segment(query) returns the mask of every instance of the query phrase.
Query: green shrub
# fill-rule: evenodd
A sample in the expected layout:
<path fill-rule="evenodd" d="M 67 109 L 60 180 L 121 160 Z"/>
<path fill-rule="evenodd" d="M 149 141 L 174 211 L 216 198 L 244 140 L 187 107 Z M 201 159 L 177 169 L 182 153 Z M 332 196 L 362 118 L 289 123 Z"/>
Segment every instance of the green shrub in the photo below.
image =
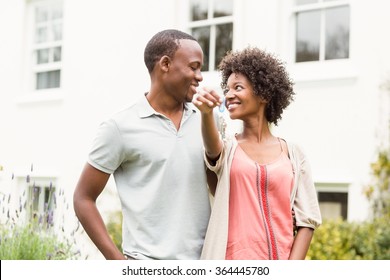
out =
<path fill-rule="evenodd" d="M 0 242 L 0 260 L 64 260 L 72 258 L 71 245 L 64 242 L 60 242 L 58 237 L 53 234 L 40 231 L 38 231 L 29 225 L 23 226 L 16 226 L 11 228 L 7 228 L 3 224 L 0 228 L 1 241 Z"/>
<path fill-rule="evenodd" d="M 372 259 L 379 260 L 390 260 L 390 220 L 389 216 L 384 216 L 374 220 L 370 225 L 370 234 L 371 232 L 373 237 L 371 240 L 367 238 L 368 235 L 362 237 L 362 241 L 365 237 L 366 242 L 370 244 L 372 248 Z"/>
<path fill-rule="evenodd" d="M 109 220 L 107 223 L 107 229 L 110 236 L 118 249 L 122 252 L 122 212 L 120 211 L 116 211 L 110 215 Z"/>
<path fill-rule="evenodd" d="M 371 215 L 372 219 L 361 223 L 350 223 L 346 221 L 338 220 L 324 220 L 323 224 L 315 231 L 312 242 L 307 255 L 307 259 L 328 260 L 390 260 L 390 160 L 390 147 L 380 148 L 376 159 L 371 165 L 372 182 L 365 187 L 365 194 L 371 205 Z"/>
<path fill-rule="evenodd" d="M 62 201 L 61 208 L 65 209 L 67 205 L 64 192 L 60 190 L 57 194 L 58 199 L 54 189 L 50 184 L 46 203 L 42 213 L 34 209 L 32 200 L 25 191 L 18 199 L 19 203 L 19 208 L 12 207 L 11 198 L 11 194 L 0 193 L 0 203 L 2 216 L 0 220 L 0 260 L 61 260 L 78 259 L 81 255 L 79 251 L 74 248 L 76 243 L 75 235 L 81 228 L 78 223 L 75 229 L 68 235 L 65 232 L 65 216 L 63 215 L 61 220 L 56 221 L 54 220 L 60 218 L 55 214 L 55 210 L 60 208 L 56 201 Z M 34 187 L 31 195 L 35 195 Z"/>
<path fill-rule="evenodd" d="M 390 227 L 388 226 L 390 221 L 386 218 L 380 218 L 371 222 L 357 223 L 352 223 L 340 220 L 324 220 L 323 224 L 315 231 L 311 245 L 307 255 L 307 259 L 318 260 L 371 260 L 390 259 Z"/>
<path fill-rule="evenodd" d="M 317 229 L 315 230 L 312 242 L 309 250 L 307 255 L 307 259 L 325 260 L 330 259 L 354 259 L 353 251 L 350 250 L 351 246 L 352 232 L 353 232 L 352 227 L 348 224 L 339 219 L 340 220 L 324 220 L 322 225 Z"/>

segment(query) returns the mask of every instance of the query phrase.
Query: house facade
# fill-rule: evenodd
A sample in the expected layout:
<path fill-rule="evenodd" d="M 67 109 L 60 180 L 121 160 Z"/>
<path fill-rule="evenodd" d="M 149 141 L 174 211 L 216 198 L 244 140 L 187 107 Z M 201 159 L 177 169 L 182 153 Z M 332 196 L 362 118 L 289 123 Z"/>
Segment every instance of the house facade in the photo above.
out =
<path fill-rule="evenodd" d="M 343 0 L 155 0 L 134 1 L 117 0 L 0 0 L 0 192 L 3 209 L 8 199 L 13 212 L 25 202 L 32 207 L 22 213 L 26 219 L 49 208 L 56 214 L 54 221 L 71 229 L 77 224 L 72 207 L 72 195 L 100 122 L 112 114 L 130 105 L 149 88 L 149 77 L 143 61 L 143 50 L 150 37 L 162 29 L 175 28 L 193 34 L 199 41 L 204 51 L 203 84 L 219 89 L 220 79 L 216 68 L 221 58 L 228 50 L 256 46 L 276 54 L 283 60 L 295 84 L 296 100 L 287 108 L 279 125 L 272 128 L 276 135 L 300 144 L 309 158 L 324 219 L 343 217 L 350 221 L 362 221 L 369 218 L 369 205 L 364 195 L 365 186 L 370 182 L 370 163 L 375 160 L 378 148 L 389 145 L 390 98 L 388 92 L 383 86 L 390 78 L 390 38 L 387 34 L 390 21 L 387 11 L 390 5 L 386 0 L 363 1 Z M 106 221 L 112 212 L 120 209 L 114 183 L 111 179 L 98 202 Z M 82 232 L 78 237 L 84 254 L 93 259 L 103 258 Z M 227 124 L 227 133 L 240 130 L 240 123 L 229 120 L 227 115 L 222 115 Z M 6 211 L 0 211 L 1 222 L 6 222 Z M 51 193 L 58 199 L 54 204 Z"/>

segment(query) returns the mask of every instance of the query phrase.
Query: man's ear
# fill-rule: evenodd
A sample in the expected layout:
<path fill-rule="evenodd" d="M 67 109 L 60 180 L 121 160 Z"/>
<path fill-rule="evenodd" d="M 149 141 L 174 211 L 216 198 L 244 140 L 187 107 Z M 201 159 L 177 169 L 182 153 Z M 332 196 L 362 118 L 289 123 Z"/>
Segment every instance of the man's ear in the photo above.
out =
<path fill-rule="evenodd" d="M 169 68 L 171 64 L 171 58 L 169 56 L 165 55 L 161 57 L 159 61 L 159 65 L 162 71 L 167 72 L 169 71 Z"/>

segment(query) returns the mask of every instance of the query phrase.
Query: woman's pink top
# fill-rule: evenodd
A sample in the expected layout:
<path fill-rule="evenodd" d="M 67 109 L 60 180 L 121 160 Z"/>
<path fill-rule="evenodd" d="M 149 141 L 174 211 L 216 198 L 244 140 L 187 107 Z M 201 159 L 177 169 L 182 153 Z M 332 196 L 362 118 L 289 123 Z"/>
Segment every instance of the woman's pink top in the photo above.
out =
<path fill-rule="evenodd" d="M 276 161 L 269 164 L 261 165 L 249 158 L 245 152 L 238 146 L 233 159 L 230 175 L 229 222 L 228 241 L 226 255 L 226 259 L 245 260 L 261 260 L 288 259 L 291 249 L 293 241 L 293 226 L 290 202 L 290 195 L 293 185 L 293 172 L 292 165 L 287 155 L 282 150 L 280 155 Z"/>

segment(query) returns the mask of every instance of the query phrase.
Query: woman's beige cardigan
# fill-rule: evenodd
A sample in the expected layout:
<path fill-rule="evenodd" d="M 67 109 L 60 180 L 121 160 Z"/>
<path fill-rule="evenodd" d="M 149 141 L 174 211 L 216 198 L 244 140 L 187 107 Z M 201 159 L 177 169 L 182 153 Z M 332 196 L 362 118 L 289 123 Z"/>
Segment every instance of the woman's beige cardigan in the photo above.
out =
<path fill-rule="evenodd" d="M 224 141 L 224 148 L 215 166 L 211 166 L 205 157 L 206 164 L 209 169 L 216 172 L 218 178 L 218 182 L 215 195 L 212 199 L 212 210 L 201 256 L 201 259 L 216 260 L 221 260 L 225 259 L 228 233 L 229 193 L 230 187 L 229 177 L 233 156 L 238 143 L 234 136 L 232 138 Z M 294 186 L 290 198 L 291 205 L 294 209 L 296 217 L 296 227 L 309 227 L 315 229 L 322 223 L 316 192 L 312 178 L 310 168 L 305 156 L 299 147 L 291 143 L 287 142 L 289 157 L 293 166 L 294 178 Z"/>

